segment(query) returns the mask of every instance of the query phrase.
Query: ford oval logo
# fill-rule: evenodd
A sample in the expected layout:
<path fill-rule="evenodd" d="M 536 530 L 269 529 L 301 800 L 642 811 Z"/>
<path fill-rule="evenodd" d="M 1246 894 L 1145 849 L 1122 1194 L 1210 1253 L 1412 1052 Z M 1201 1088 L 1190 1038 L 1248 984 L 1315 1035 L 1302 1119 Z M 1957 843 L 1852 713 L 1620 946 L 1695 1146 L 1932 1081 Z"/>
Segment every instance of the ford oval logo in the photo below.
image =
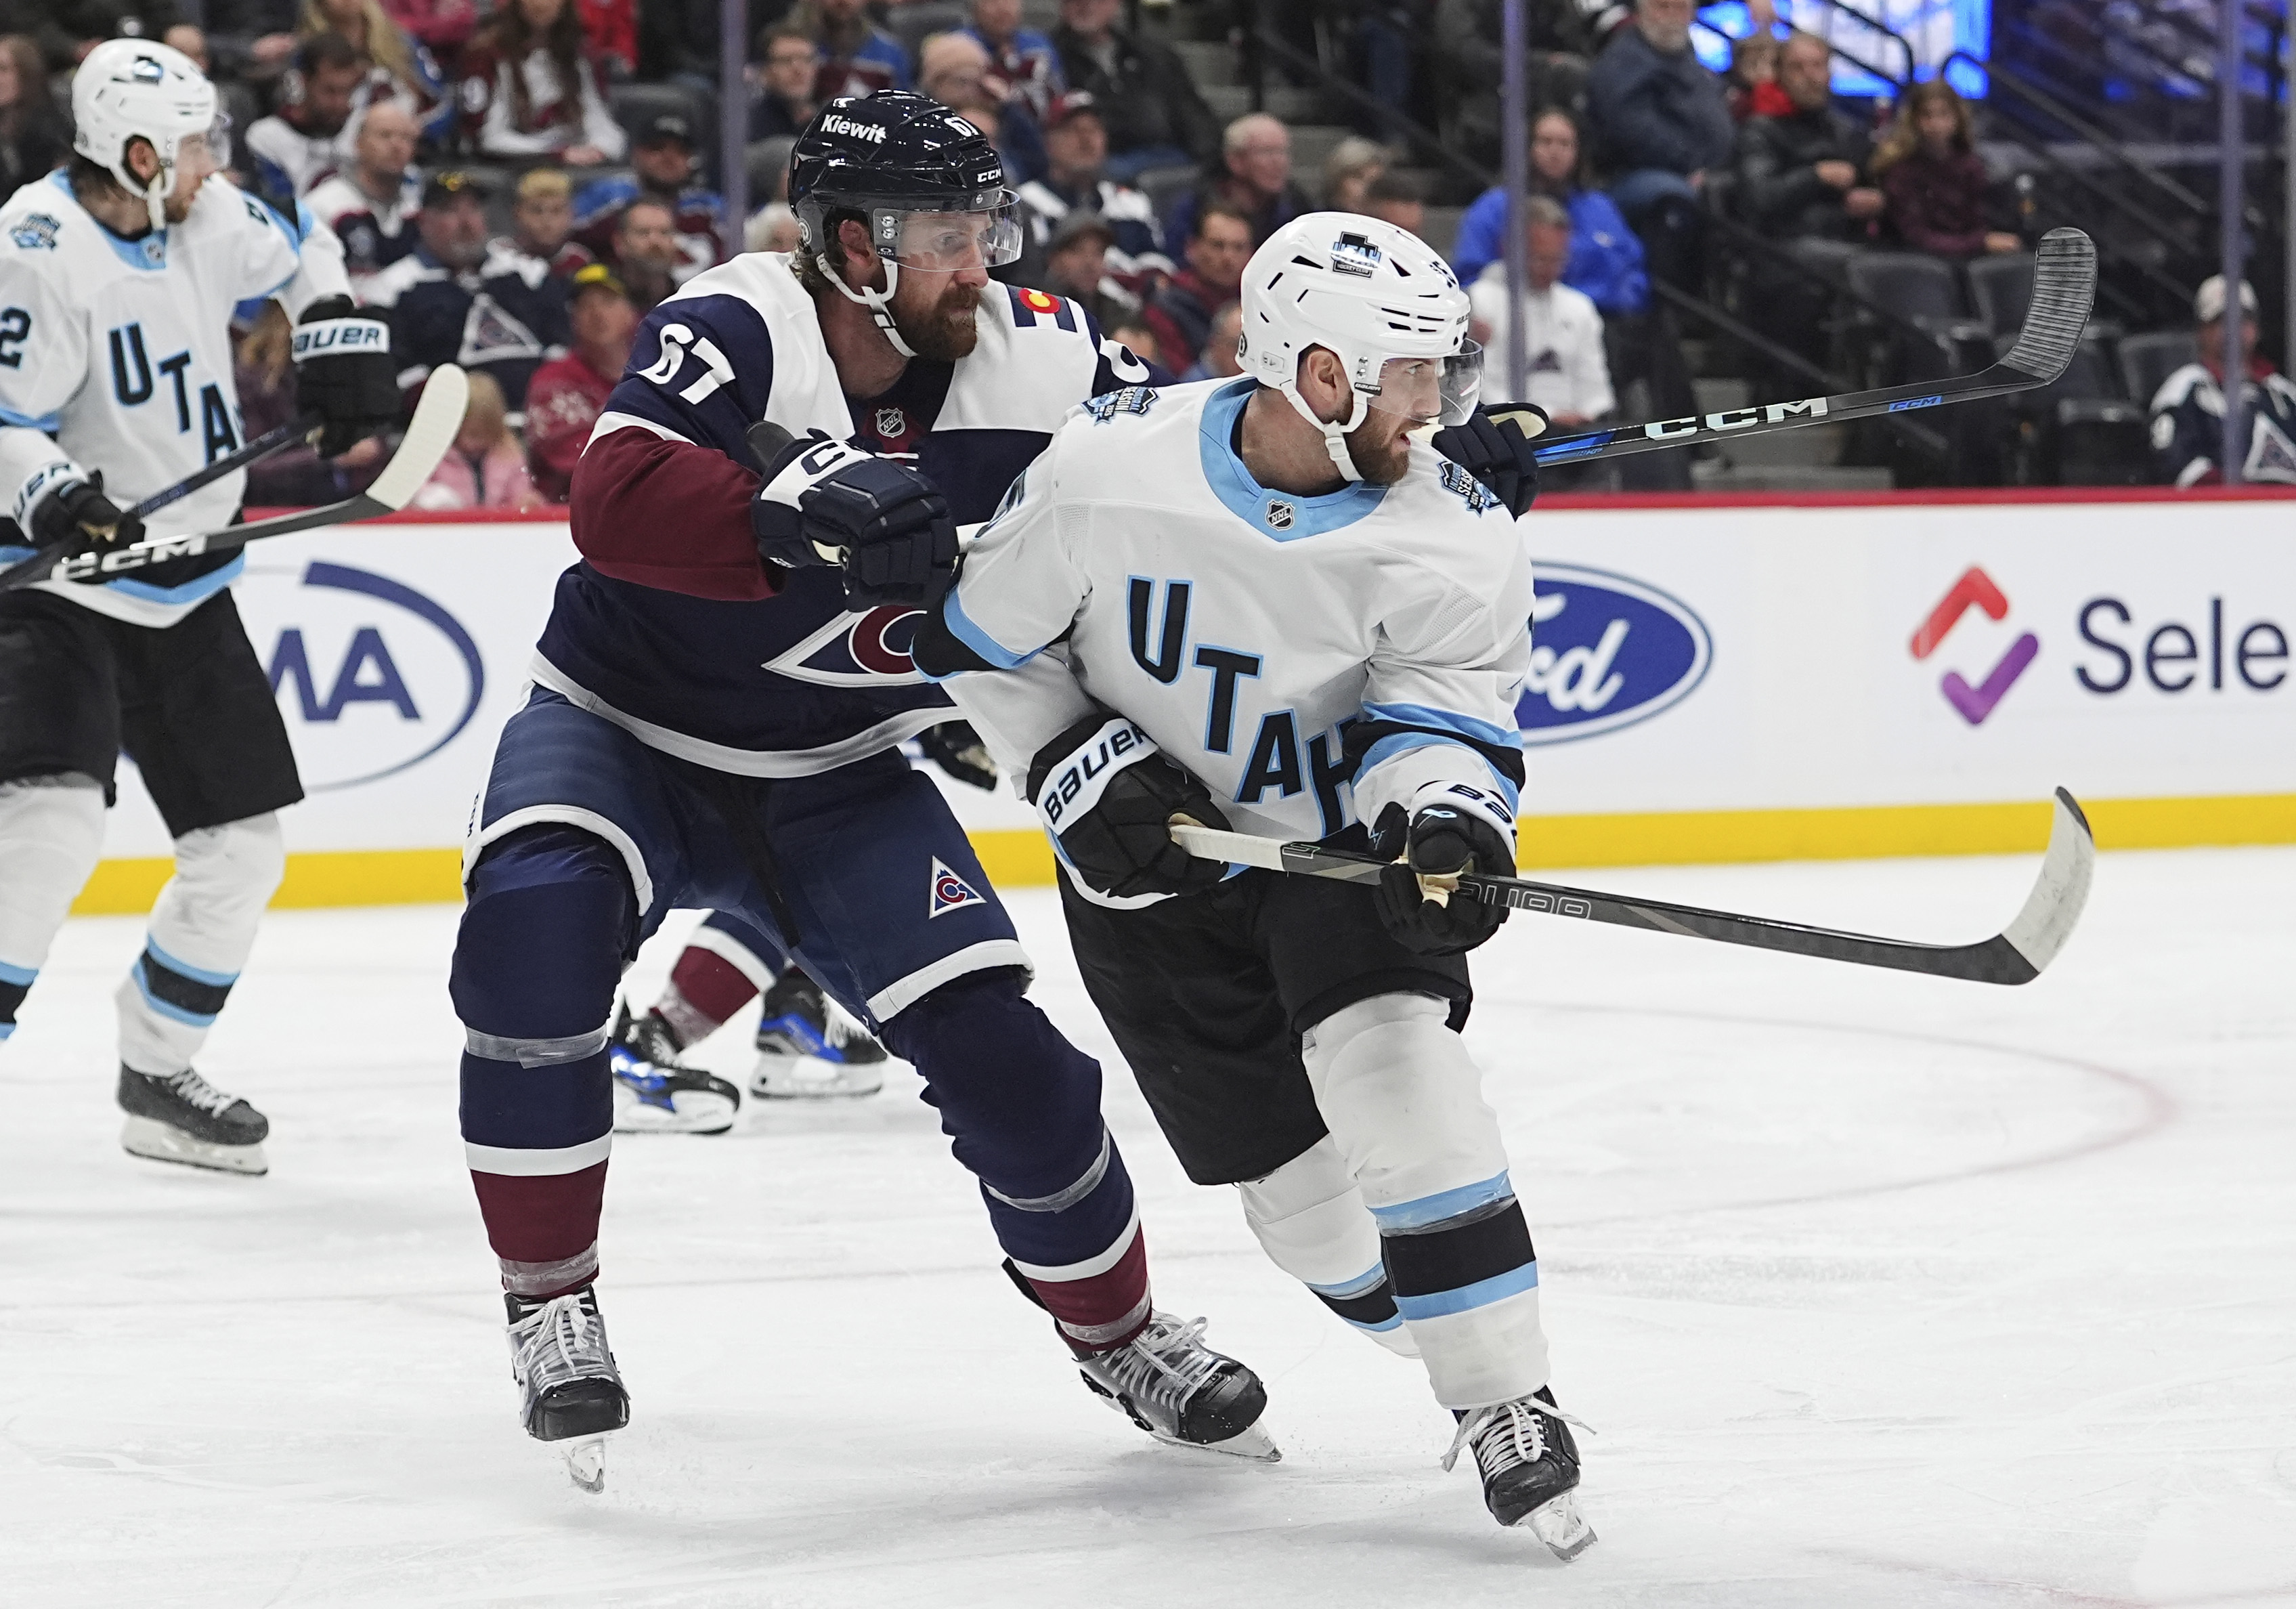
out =
<path fill-rule="evenodd" d="M 1515 711 L 1522 743 L 1532 745 L 1567 742 L 1612 731 L 1658 714 L 1687 696 L 1703 678 L 1712 660 L 1710 633 L 1701 618 L 1679 600 L 1651 586 L 1614 573 L 1563 563 L 1534 560 L 1533 646 L 1525 689 Z"/>

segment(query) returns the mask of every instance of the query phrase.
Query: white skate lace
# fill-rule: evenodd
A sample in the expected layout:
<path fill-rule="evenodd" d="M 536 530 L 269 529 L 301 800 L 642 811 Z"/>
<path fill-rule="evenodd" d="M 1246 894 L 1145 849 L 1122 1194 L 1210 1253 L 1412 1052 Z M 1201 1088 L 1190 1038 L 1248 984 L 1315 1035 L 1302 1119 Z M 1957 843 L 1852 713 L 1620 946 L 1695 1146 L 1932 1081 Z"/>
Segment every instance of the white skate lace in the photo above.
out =
<path fill-rule="evenodd" d="M 824 1038 L 828 1045 L 839 1049 L 871 1038 L 866 1030 L 838 1004 L 824 995 L 820 997 L 824 1021 Z"/>
<path fill-rule="evenodd" d="M 578 1294 L 557 1297 L 512 1327 L 523 1332 L 518 1353 L 519 1376 L 539 1394 L 560 1383 L 603 1373 L 604 1357 L 603 1325 L 585 1306 Z"/>
<path fill-rule="evenodd" d="M 215 1088 L 193 1070 L 188 1068 L 156 1081 L 186 1104 L 209 1114 L 218 1116 L 238 1103 L 239 1097 Z"/>
<path fill-rule="evenodd" d="M 1480 1467 L 1488 1474 L 1513 1462 L 1532 1463 L 1546 1456 L 1549 1447 L 1539 1418 L 1546 1415 L 1594 1434 L 1584 1421 L 1535 1399 L 1528 1397 L 1473 1410 L 1459 1422 L 1453 1440 L 1440 1464 L 1446 1473 L 1453 1468 L 1461 1451 L 1472 1442 Z M 1505 1424 L 1496 1427 L 1488 1441 L 1478 1439 L 1502 1415 Z"/>
<path fill-rule="evenodd" d="M 1153 1315 L 1147 1329 L 1109 1362 L 1128 1391 L 1146 1391 L 1169 1405 L 1183 1402 L 1218 1368 L 1222 1359 L 1200 1343 L 1209 1320 L 1201 1316 L 1182 1324 L 1166 1314 Z M 1179 1354 L 1177 1364 L 1169 1359 L 1168 1354 Z"/>

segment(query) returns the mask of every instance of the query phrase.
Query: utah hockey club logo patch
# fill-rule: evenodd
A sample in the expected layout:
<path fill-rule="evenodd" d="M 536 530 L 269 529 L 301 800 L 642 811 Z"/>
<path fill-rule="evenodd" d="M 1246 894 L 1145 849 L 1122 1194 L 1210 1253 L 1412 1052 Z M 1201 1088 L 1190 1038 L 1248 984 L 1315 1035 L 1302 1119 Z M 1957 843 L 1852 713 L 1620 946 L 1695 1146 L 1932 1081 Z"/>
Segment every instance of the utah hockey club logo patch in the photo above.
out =
<path fill-rule="evenodd" d="M 931 887 L 929 919 L 972 905 L 986 905 L 986 900 L 960 876 L 936 857 L 931 859 Z"/>

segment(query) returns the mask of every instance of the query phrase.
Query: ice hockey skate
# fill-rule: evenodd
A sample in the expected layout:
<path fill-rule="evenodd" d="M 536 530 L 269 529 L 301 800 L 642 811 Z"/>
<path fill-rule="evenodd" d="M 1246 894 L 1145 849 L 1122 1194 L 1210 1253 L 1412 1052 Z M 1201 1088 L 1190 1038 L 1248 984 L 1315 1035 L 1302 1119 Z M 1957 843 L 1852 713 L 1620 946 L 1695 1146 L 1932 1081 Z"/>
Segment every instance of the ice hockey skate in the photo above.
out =
<path fill-rule="evenodd" d="M 668 1023 L 654 1011 L 635 1017 L 626 1003 L 620 1006 L 608 1052 L 615 1106 L 614 1128 L 617 1132 L 718 1134 L 732 1129 L 742 1098 L 735 1086 L 702 1070 L 684 1065 Z"/>
<path fill-rule="evenodd" d="M 1202 1317 L 1184 1322 L 1159 1310 L 1140 1334 L 1121 1348 L 1078 1359 L 1086 1385 L 1159 1441 L 1267 1462 L 1280 1461 L 1281 1451 L 1259 1422 L 1267 1402 L 1264 1386 L 1250 1367 L 1206 1347 L 1201 1339 L 1207 1322 Z"/>
<path fill-rule="evenodd" d="M 268 1120 L 244 1099 L 217 1089 L 191 1068 L 163 1077 L 138 1073 L 122 1064 L 117 1099 L 127 1117 L 120 1141 L 131 1154 L 154 1160 L 255 1177 L 267 1172 L 267 1161 L 261 1144 L 268 1133 Z"/>
<path fill-rule="evenodd" d="M 766 992 L 756 1042 L 758 1059 L 750 1083 L 751 1093 L 764 1098 L 820 1098 L 873 1095 L 883 1086 L 887 1053 L 873 1036 L 829 1002 L 818 986 L 803 971 L 791 968 Z"/>
<path fill-rule="evenodd" d="M 1442 1463 L 1447 1473 L 1464 1449 L 1472 1448 L 1482 1480 L 1487 1506 L 1501 1525 L 1511 1527 L 1527 1518 L 1532 1531 L 1563 1562 L 1574 1559 L 1598 1539 L 1575 1506 L 1575 1490 L 1579 1476 L 1578 1454 L 1570 1431 L 1547 1387 L 1527 1397 L 1462 1413 L 1453 1442 Z"/>
<path fill-rule="evenodd" d="M 588 1285 L 542 1302 L 505 1293 L 513 1378 L 522 1389 L 521 1417 L 528 1433 L 537 1440 L 562 1443 L 570 1478 L 586 1491 L 598 1492 L 604 1485 L 604 1436 L 628 1424 L 629 1402 L 609 1347 L 594 1286 Z"/>

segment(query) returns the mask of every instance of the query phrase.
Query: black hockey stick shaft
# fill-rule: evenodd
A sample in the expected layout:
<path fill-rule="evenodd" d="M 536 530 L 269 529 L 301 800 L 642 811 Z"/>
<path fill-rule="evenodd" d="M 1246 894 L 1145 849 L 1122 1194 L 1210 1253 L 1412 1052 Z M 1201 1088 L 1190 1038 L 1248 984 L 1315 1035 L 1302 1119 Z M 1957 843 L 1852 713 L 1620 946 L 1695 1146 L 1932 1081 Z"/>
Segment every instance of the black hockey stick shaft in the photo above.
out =
<path fill-rule="evenodd" d="M 1482 903 L 1882 968 L 2005 985 L 2030 982 L 2048 965 L 2068 937 L 2085 901 L 2094 859 L 2094 843 L 2086 818 L 2070 794 L 2060 788 L 2042 872 L 2017 917 L 2001 932 L 1972 945 L 1940 946 L 1846 932 L 1505 876 L 1470 873 L 1460 877 L 1454 898 L 1470 897 Z M 1177 824 L 1173 836 L 1193 855 L 1289 873 L 1365 883 L 1376 882 L 1393 862 L 1302 841 L 1290 842 Z"/>
<path fill-rule="evenodd" d="M 1763 434 L 1819 423 L 1841 423 L 2006 395 L 2051 383 L 2062 374 L 2074 355 L 2094 304 L 2096 268 L 2094 243 L 2079 229 L 2065 227 L 2049 231 L 2037 250 L 2033 293 L 2018 339 L 2005 357 L 1977 374 L 1792 401 L 1756 405 L 1705 415 L 1577 433 L 1538 442 L 1534 454 L 1541 466 L 1587 462 Z"/>
<path fill-rule="evenodd" d="M 124 519 L 143 519 L 233 472 L 247 467 L 281 449 L 308 437 L 324 423 L 316 415 L 303 415 L 250 440 L 241 448 L 146 498 L 125 513 Z M 82 538 L 38 552 L 0 572 L 0 594 L 43 580 L 64 559 L 97 550 L 94 544 Z"/>

